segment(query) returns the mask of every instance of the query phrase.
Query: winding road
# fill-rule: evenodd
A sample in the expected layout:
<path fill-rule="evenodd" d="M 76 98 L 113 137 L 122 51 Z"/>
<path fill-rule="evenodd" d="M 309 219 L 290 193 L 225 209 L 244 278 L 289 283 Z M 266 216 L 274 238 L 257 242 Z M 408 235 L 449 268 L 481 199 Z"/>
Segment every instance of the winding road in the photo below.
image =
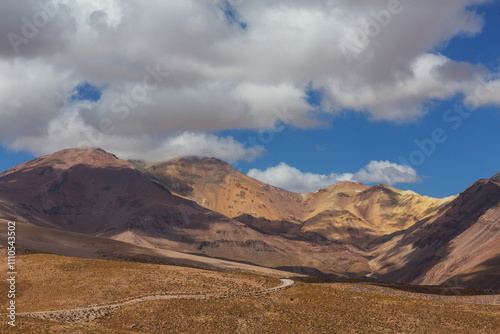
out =
<path fill-rule="evenodd" d="M 280 278 L 281 285 L 270 288 L 261 290 L 228 294 L 222 294 L 215 292 L 207 291 L 189 294 L 183 293 L 169 293 L 150 295 L 119 302 L 114 302 L 106 304 L 79 308 L 36 312 L 18 313 L 17 316 L 26 316 L 56 321 L 73 324 L 93 321 L 111 312 L 116 309 L 144 302 L 161 300 L 176 299 L 195 299 L 204 300 L 209 299 L 232 298 L 253 296 L 271 293 L 290 287 L 294 284 L 293 280 L 285 278 Z M 478 296 L 451 296 L 433 295 L 394 290 L 388 285 L 384 286 L 370 282 L 360 282 L 362 283 L 346 284 L 339 283 L 330 285 L 331 287 L 339 290 L 359 292 L 378 293 L 391 296 L 450 302 L 457 302 L 461 303 L 499 305 L 500 303 L 500 295 Z"/>
<path fill-rule="evenodd" d="M 17 316 L 26 316 L 62 322 L 69 323 L 79 323 L 92 321 L 107 314 L 115 309 L 143 302 L 170 299 L 207 299 L 230 298 L 253 296 L 275 292 L 289 287 L 294 284 L 294 280 L 281 278 L 281 285 L 274 287 L 262 290 L 229 294 L 222 295 L 208 292 L 193 294 L 159 294 L 146 296 L 125 301 L 102 305 L 82 308 L 36 312 L 18 313 Z"/>

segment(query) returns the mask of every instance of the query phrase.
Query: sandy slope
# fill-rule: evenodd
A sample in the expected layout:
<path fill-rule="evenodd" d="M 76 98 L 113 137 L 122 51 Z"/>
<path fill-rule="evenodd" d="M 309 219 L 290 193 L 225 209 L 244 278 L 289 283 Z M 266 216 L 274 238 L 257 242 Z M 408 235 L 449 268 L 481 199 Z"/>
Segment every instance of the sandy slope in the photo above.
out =
<path fill-rule="evenodd" d="M 230 261 L 161 249 L 142 247 L 128 243 L 105 238 L 95 237 L 83 234 L 35 226 L 30 224 L 16 222 L 16 246 L 32 250 L 68 256 L 88 258 L 111 259 L 170 264 L 236 272 L 243 272 L 275 277 L 297 276 L 298 275 L 285 272 L 248 264 Z M 0 230 L 7 230 L 7 221 L 0 219 Z M 6 243 L 6 234 L 0 234 L 0 242 Z"/>

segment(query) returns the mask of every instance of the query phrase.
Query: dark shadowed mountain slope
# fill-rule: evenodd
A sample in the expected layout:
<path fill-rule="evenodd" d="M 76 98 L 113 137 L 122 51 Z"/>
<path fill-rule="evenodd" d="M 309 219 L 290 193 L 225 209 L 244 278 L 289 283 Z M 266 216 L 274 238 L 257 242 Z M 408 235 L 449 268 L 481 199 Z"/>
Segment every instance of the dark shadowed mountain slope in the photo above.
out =
<path fill-rule="evenodd" d="M 500 181 L 493 178 L 478 181 L 469 187 L 452 202 L 434 216 L 419 222 L 405 231 L 394 234 L 392 238 L 377 246 L 373 253 L 377 256 L 370 262 L 378 277 L 389 280 L 419 284 L 440 284 L 444 283 L 456 285 L 464 284 L 470 286 L 500 288 L 500 268 L 498 259 L 500 255 Z"/>

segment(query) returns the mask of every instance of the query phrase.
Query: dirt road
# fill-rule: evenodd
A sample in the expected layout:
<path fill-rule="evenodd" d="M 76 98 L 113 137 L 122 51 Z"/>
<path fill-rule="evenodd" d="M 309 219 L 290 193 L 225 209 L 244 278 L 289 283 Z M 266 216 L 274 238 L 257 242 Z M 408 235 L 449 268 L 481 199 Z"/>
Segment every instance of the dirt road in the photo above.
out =
<path fill-rule="evenodd" d="M 223 295 L 212 293 L 209 291 L 193 294 L 178 294 L 174 293 L 146 296 L 125 301 L 83 308 L 35 312 L 23 313 L 18 313 L 17 316 L 26 316 L 62 322 L 69 323 L 79 323 L 92 321 L 107 314 L 115 309 L 143 302 L 171 299 L 205 299 L 228 298 L 244 297 L 270 293 L 278 291 L 289 287 L 295 284 L 293 280 L 283 278 L 279 280 L 283 283 L 275 287 L 262 290 L 229 294 Z"/>

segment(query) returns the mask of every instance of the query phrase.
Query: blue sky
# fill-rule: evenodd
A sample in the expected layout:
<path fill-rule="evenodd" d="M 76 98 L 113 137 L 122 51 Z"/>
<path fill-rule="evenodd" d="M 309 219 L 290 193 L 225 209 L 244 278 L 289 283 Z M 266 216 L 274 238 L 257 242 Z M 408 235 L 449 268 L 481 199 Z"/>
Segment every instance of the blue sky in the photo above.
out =
<path fill-rule="evenodd" d="M 500 171 L 500 107 L 484 107 L 471 113 L 470 117 L 464 120 L 460 127 L 456 130 L 443 120 L 443 114 L 456 103 L 460 104 L 459 97 L 446 101 L 438 102 L 430 108 L 426 116 L 420 120 L 409 124 L 396 124 L 388 122 L 369 122 L 365 116 L 355 115 L 347 111 L 344 116 L 336 118 L 331 127 L 322 130 L 304 131 L 290 129 L 275 134 L 275 139 L 265 147 L 269 150 L 260 161 L 248 163 L 237 163 L 242 172 L 252 168 L 264 169 L 284 161 L 303 171 L 321 174 L 330 174 L 333 165 L 336 171 L 341 173 L 362 168 L 369 160 L 379 160 L 400 161 L 400 155 L 407 159 L 411 152 L 418 148 L 413 141 L 431 138 L 434 128 L 441 128 L 446 131 L 448 138 L 443 144 L 436 144 L 436 152 L 426 157 L 423 163 L 415 167 L 423 179 L 421 183 L 413 184 L 400 184 L 396 186 L 401 189 L 414 191 L 421 194 L 434 197 L 444 197 L 460 193 L 469 185 L 481 178 L 489 178 Z M 484 17 L 486 22 L 482 33 L 474 38 L 464 37 L 453 38 L 445 47 L 439 49 L 440 53 L 453 59 L 483 65 L 496 72 L 500 67 L 500 45 L 499 41 L 500 23 L 500 6 L 498 2 L 476 8 Z M 234 131 L 230 134 L 243 141 L 254 134 L 250 132 L 238 133 Z"/>
<path fill-rule="evenodd" d="M 412 190 L 418 193 L 434 197 L 444 197 L 459 193 L 472 183 L 482 178 L 488 178 L 500 171 L 500 155 L 498 151 L 500 140 L 500 113 L 497 108 L 485 108 L 472 114 L 457 131 L 452 129 L 442 120 L 442 114 L 448 104 L 441 104 L 430 111 L 426 117 L 417 123 L 401 125 L 396 125 L 386 122 L 369 122 L 362 116 L 348 116 L 336 119 L 332 127 L 324 130 L 305 131 L 290 129 L 275 134 L 274 140 L 266 146 L 267 151 L 263 157 L 253 162 L 239 162 L 237 168 L 245 172 L 252 168 L 264 169 L 270 166 L 275 166 L 283 161 L 305 172 L 324 174 L 330 173 L 333 165 L 335 171 L 340 173 L 359 170 L 372 160 L 386 160 L 398 162 L 401 155 L 407 159 L 410 153 L 417 148 L 414 139 L 422 140 L 431 137 L 431 133 L 437 126 L 446 129 L 449 138 L 445 143 L 437 145 L 435 153 L 425 159 L 422 165 L 414 167 L 422 177 L 422 182 L 414 184 L 399 184 L 394 187 L 405 190 Z M 244 132 L 233 131 L 229 133 L 242 141 L 255 134 L 250 131 Z"/>
<path fill-rule="evenodd" d="M 390 183 L 399 188 L 434 197 L 444 197 L 459 193 L 476 180 L 490 177 L 500 171 L 500 97 L 500 90 L 494 91 L 469 112 L 467 102 L 478 88 L 483 92 L 500 82 L 500 5 L 498 1 L 484 1 L 478 6 L 464 0 L 462 5 L 446 0 L 441 13 L 436 13 L 431 1 L 417 4 L 402 2 L 401 12 L 394 13 L 390 23 L 368 39 L 356 59 L 346 62 L 338 48 L 347 29 L 356 34 L 359 24 L 342 20 L 349 15 L 376 23 L 372 13 L 385 10 L 385 1 L 367 2 L 366 9 L 339 3 L 334 9 L 310 3 L 291 6 L 286 2 L 274 7 L 270 4 L 220 1 L 213 7 L 153 8 L 146 4 L 132 18 L 122 9 L 95 3 L 107 16 L 99 15 L 92 9 L 72 5 L 72 17 L 58 17 L 28 43 L 18 45 L 17 54 L 0 42 L 0 67 L 6 74 L 21 80 L 9 82 L 5 100 L 1 95 L 0 170 L 5 170 L 27 160 L 87 141 L 125 158 L 162 160 L 182 155 L 210 155 L 229 161 L 242 172 L 292 190 L 307 191 L 346 179 L 371 184 Z M 292 116 L 285 124 L 274 122 L 276 111 L 285 110 Z M 68 24 L 68 35 L 52 38 L 62 24 Z M 136 25 L 130 40 L 121 39 L 128 31 L 118 31 Z M 99 61 L 90 67 L 85 61 L 99 56 Z M 172 16 L 170 20 L 157 16 L 158 11 Z M 409 10 L 408 6 L 420 6 L 421 13 Z M 442 17 L 443 23 L 434 23 L 433 15 Z M 463 115 L 449 111 L 462 106 Z M 21 27 L 12 26 L 4 31 L 18 31 Z M 297 186 L 294 178 L 303 178 L 302 185 Z M 121 20 L 135 20 L 131 23 L 118 25 Z M 115 41 L 114 47 L 108 47 L 107 39 Z M 440 140 L 432 139 L 437 130 Z M 169 31 L 183 31 L 175 36 Z M 422 27 L 424 17 L 429 23 Z"/>

